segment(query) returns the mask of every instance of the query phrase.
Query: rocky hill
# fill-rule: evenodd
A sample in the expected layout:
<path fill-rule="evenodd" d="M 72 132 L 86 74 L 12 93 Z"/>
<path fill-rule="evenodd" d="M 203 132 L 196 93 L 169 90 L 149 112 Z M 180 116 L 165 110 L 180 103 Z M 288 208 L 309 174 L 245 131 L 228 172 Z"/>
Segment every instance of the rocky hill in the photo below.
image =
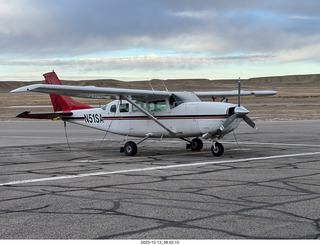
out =
<path fill-rule="evenodd" d="M 251 117 L 257 120 L 293 120 L 320 119 L 320 74 L 314 74 L 310 75 L 296 75 L 284 76 L 264 77 L 245 79 L 242 80 L 242 90 L 275 90 L 279 92 L 276 96 L 268 97 L 242 97 L 242 104 L 252 112 Z M 155 79 L 150 81 L 125 82 L 116 80 L 92 80 L 70 81 L 61 81 L 66 85 L 91 86 L 122 88 L 151 89 L 151 85 L 156 90 L 165 90 L 166 88 L 171 91 L 213 91 L 236 90 L 238 85 L 237 79 L 223 80 L 193 79 L 179 79 L 159 80 Z M 32 111 L 42 112 L 51 110 L 47 108 L 36 108 L 33 106 L 44 105 L 50 105 L 51 103 L 48 95 L 39 93 L 8 93 L 13 89 L 30 84 L 39 83 L 44 83 L 44 81 L 26 82 L 16 82 L 0 82 L 0 120 L 10 120 L 21 111 L 22 105 L 26 111 L 32 106 Z M 75 98 L 81 102 L 93 105 L 103 105 L 110 101 L 102 100 Z M 229 102 L 233 103 L 237 103 L 237 98 L 230 98 Z"/>
<path fill-rule="evenodd" d="M 154 89 L 165 90 L 165 87 L 173 91 L 179 90 L 192 91 L 222 90 L 229 89 L 237 89 L 237 79 L 219 80 L 197 79 L 176 79 L 160 80 L 156 79 L 149 81 L 142 81 L 126 82 L 110 79 L 103 79 L 99 80 L 91 80 L 69 81 L 62 80 L 63 85 L 90 86 L 123 88 L 151 89 L 150 82 Z M 320 86 L 320 74 L 314 74 L 310 75 L 293 75 L 285 76 L 263 77 L 244 79 L 242 80 L 244 88 L 254 86 L 258 89 L 262 87 L 274 88 L 279 87 L 291 87 L 295 86 L 308 87 L 316 87 Z M 26 82 L 18 81 L 0 81 L 0 93 L 6 93 L 13 89 L 30 84 L 39 83 L 46 83 L 43 81 Z"/>

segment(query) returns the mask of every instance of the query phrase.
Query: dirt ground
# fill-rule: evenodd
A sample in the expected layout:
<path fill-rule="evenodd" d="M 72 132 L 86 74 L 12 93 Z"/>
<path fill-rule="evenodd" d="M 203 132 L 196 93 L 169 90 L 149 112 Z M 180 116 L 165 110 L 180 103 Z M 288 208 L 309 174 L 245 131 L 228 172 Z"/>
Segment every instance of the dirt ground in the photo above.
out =
<path fill-rule="evenodd" d="M 309 120 L 320 119 L 320 74 L 318 75 L 302 75 L 275 77 L 257 78 L 248 79 L 242 81 L 242 90 L 274 90 L 278 92 L 277 96 L 267 97 L 241 97 L 242 105 L 246 107 L 250 112 L 250 117 L 255 121 L 276 121 L 299 120 Z M 0 120 L 4 121 L 17 120 L 15 116 L 20 113 L 27 110 L 34 112 L 52 112 L 51 103 L 49 95 L 30 92 L 22 93 L 9 93 L 9 91 L 15 88 L 30 84 L 23 82 L 0 82 Z M 165 85 L 169 91 L 214 91 L 237 90 L 237 80 L 218 80 L 196 79 L 187 79 L 185 80 L 164 80 L 166 81 L 154 80 L 151 81 L 152 87 L 156 90 L 165 90 Z M 62 81 L 62 84 L 87 86 L 90 85 L 96 86 L 128 88 L 145 89 L 151 89 L 150 85 L 148 81 L 134 82 L 124 82 L 113 80 L 95 80 L 91 81 Z M 110 101 L 105 100 L 96 100 L 92 99 L 74 98 L 82 102 L 95 106 L 104 105 Z M 228 102 L 237 103 L 237 98 L 230 98 Z M 43 81 L 33 82 L 34 83 L 43 83 Z"/>

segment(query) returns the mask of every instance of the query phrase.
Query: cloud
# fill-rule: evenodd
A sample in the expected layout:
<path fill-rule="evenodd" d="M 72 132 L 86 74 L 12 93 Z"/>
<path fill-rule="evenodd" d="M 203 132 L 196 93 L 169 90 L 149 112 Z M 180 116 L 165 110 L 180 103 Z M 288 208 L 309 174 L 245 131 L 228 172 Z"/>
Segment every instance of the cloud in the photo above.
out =
<path fill-rule="evenodd" d="M 295 15 L 297 16 L 289 16 L 288 18 L 292 19 L 305 20 L 311 20 L 315 18 L 316 17 L 304 16 L 299 16 Z"/>
<path fill-rule="evenodd" d="M 230 57 L 243 54 L 249 55 L 262 54 L 273 57 L 295 49 L 308 50 L 319 43 L 320 22 L 319 17 L 320 1 L 311 0 L 306 3 L 297 0 L 267 1 L 243 0 L 218 1 L 206 0 L 193 1 L 189 0 L 164 1 L 140 0 L 135 1 L 127 0 L 112 1 L 96 0 L 45 0 L 11 0 L 0 2 L 0 51 L 2 59 L 13 57 L 20 59 L 24 57 L 31 59 L 51 59 L 58 56 L 62 60 L 67 57 L 90 56 L 95 53 L 105 53 L 116 50 L 144 49 L 152 51 L 157 50 L 167 50 L 183 54 L 187 57 L 191 53 L 204 53 L 212 57 Z M 149 57 L 145 61 L 152 62 Z M 294 59 L 293 53 L 290 59 Z M 158 58 L 157 63 L 162 59 Z"/>
<path fill-rule="evenodd" d="M 0 60 L 0 65 L 5 66 L 25 66 L 48 67 L 59 67 L 63 68 L 70 67 L 81 67 L 81 69 L 86 71 L 99 70 L 107 71 L 114 70 L 166 70 L 194 70 L 202 67 L 206 67 L 223 63 L 223 64 L 240 62 L 260 62 L 274 59 L 274 57 L 270 56 L 255 54 L 257 55 L 220 56 L 222 57 L 188 56 L 160 56 L 153 54 L 145 56 L 133 56 L 117 58 L 91 58 L 69 59 L 54 59 L 22 60 Z"/>

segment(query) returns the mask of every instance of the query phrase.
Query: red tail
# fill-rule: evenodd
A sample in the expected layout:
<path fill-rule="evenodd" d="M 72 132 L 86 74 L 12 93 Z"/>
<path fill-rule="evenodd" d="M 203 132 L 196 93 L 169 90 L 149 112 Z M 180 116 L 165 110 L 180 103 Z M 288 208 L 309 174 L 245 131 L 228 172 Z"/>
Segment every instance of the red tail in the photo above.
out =
<path fill-rule="evenodd" d="M 54 111 L 67 111 L 85 109 L 94 108 L 90 106 L 79 102 L 72 99 L 71 97 L 67 96 L 51 94 L 50 95 Z M 53 71 L 54 72 L 50 72 L 43 75 L 47 84 L 62 85 L 62 84 L 55 72 Z"/>

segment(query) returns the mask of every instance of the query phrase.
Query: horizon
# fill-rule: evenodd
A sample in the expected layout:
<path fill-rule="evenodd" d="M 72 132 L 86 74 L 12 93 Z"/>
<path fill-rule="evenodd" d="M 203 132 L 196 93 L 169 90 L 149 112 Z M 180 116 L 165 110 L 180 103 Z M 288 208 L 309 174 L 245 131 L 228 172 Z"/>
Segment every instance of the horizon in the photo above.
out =
<path fill-rule="evenodd" d="M 147 80 L 131 80 L 129 81 L 110 78 L 104 78 L 98 79 L 100 78 L 86 79 L 79 79 L 81 80 L 75 79 L 61 79 L 58 74 L 57 74 L 60 80 L 62 81 L 73 82 L 94 81 L 99 81 L 112 80 L 122 82 L 129 82 L 127 83 L 134 82 L 146 82 L 154 80 L 159 80 L 168 81 L 173 80 L 171 81 L 180 80 L 202 80 L 217 81 L 221 81 L 225 80 L 226 81 L 230 81 L 234 80 L 235 81 L 239 80 L 239 76 L 238 78 L 230 78 L 218 79 L 198 78 L 172 78 L 164 79 L 154 78 Z M 289 77 L 293 77 L 300 76 L 298 77 L 307 76 L 320 76 L 320 73 L 315 73 L 313 74 L 293 74 L 289 75 L 271 76 L 264 76 L 258 77 L 242 78 L 240 77 L 241 80 L 260 79 L 264 78 L 268 78 Z M 3 83 L 8 82 L 27 82 L 25 83 L 32 82 L 37 82 L 46 81 L 43 79 L 39 80 L 29 80 L 31 81 L 25 80 L 0 80 L 0 84 L 2 81 Z"/>

